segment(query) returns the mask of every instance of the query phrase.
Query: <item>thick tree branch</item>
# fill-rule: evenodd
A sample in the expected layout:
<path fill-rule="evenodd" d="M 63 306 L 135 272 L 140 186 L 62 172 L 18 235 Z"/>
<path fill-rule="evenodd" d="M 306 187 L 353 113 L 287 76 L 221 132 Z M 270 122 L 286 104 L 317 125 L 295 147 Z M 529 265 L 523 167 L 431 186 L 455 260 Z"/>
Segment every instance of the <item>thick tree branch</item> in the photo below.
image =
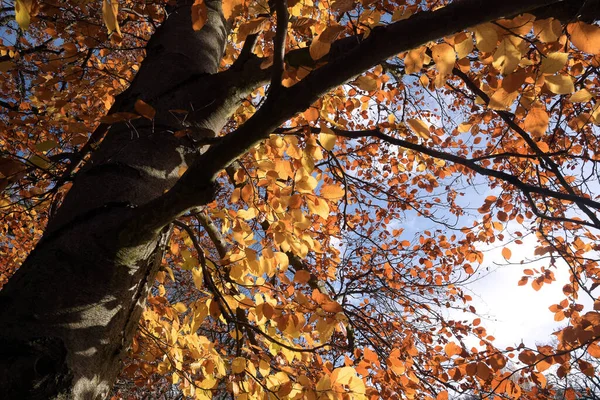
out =
<path fill-rule="evenodd" d="M 225 137 L 221 143 L 213 146 L 196 161 L 169 192 L 139 208 L 132 219 L 122 231 L 121 239 L 131 244 L 149 239 L 147 235 L 155 237 L 162 227 L 192 207 L 211 201 L 215 190 L 213 184 L 218 173 L 259 141 L 265 138 L 282 123 L 307 107 L 329 90 L 346 82 L 384 60 L 399 53 L 476 25 L 559 2 L 552 0 L 533 0 L 526 2 L 519 0 L 490 1 L 476 0 L 461 0 L 436 10 L 419 13 L 410 18 L 382 27 L 375 28 L 370 35 L 357 46 L 332 62 L 312 72 L 303 81 L 268 98 L 260 109 L 242 126 Z"/>

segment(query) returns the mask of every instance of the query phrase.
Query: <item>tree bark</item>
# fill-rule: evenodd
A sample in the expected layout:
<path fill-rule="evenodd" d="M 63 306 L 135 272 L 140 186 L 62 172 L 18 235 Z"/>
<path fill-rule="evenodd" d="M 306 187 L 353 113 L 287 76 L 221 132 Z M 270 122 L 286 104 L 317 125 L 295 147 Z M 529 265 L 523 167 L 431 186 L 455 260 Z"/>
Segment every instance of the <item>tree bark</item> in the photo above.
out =
<path fill-rule="evenodd" d="M 205 0 L 210 12 L 207 24 L 198 32 L 192 31 L 190 1 L 181 1 L 148 43 L 147 56 L 130 88 L 118 98 L 112 111 L 132 111 L 136 100 L 141 99 L 155 107 L 156 115 L 153 121 L 139 119 L 130 124 L 113 124 L 101 145 L 77 176 L 57 215 L 51 220 L 42 240 L 0 294 L 0 393 L 7 398 L 99 399 L 106 397 L 120 368 L 119 361 L 131 340 L 169 238 L 169 223 L 191 207 L 208 203 L 215 194 L 215 175 L 238 156 L 296 113 L 305 109 L 324 92 L 349 80 L 387 57 L 474 25 L 557 2 L 553 0 L 505 0 L 501 2 L 462 0 L 435 11 L 419 13 L 410 19 L 374 29 L 368 38 L 342 39 L 333 45 L 329 62 L 292 87 L 273 91 L 259 110 L 242 126 L 206 150 L 202 144 L 221 130 L 242 99 L 256 87 L 268 82 L 270 70 L 262 70 L 257 56 L 251 56 L 224 72 L 217 73 L 228 32 L 221 10 L 221 0 Z M 172 134 L 182 129 L 190 129 L 191 135 L 179 138 Z M 191 110 L 185 119 L 171 110 Z M 188 167 L 182 178 L 178 171 Z"/>

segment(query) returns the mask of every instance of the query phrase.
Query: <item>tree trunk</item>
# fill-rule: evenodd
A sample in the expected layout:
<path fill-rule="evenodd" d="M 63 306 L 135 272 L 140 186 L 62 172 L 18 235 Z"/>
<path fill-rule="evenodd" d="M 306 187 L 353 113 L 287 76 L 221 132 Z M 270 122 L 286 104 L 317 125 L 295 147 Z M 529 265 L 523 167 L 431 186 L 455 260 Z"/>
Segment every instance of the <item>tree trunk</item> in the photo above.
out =
<path fill-rule="evenodd" d="M 156 198 L 172 187 L 180 175 L 179 171 L 191 163 L 203 150 L 189 137 L 178 138 L 172 133 L 184 128 L 180 116 L 168 110 L 206 110 L 194 115 L 194 132 L 210 136 L 221 130 L 235 106 L 227 76 L 215 75 L 224 49 L 227 32 L 221 9 L 221 1 L 208 1 L 209 17 L 206 27 L 197 33 L 192 30 L 190 3 L 180 2 L 147 45 L 147 56 L 130 88 L 118 98 L 113 111 L 132 111 L 136 99 L 142 99 L 153 106 L 157 113 L 153 121 L 139 119 L 132 125 L 121 123 L 113 125 L 102 144 L 76 178 L 56 217 L 51 220 L 42 240 L 0 294 L 0 397 L 14 399 L 37 398 L 93 399 L 106 397 L 121 366 L 119 361 L 131 340 L 169 238 L 169 229 L 165 228 L 128 247 L 118 233 L 137 206 Z M 181 82 L 193 78 L 194 91 Z"/>

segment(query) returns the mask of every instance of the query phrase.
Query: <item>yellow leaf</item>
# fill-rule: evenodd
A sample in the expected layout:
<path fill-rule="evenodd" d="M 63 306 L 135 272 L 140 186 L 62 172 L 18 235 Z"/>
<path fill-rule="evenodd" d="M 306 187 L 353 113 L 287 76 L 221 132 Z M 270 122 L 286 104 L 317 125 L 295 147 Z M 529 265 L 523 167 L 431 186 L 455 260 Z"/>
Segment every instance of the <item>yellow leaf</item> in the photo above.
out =
<path fill-rule="evenodd" d="M 373 91 L 378 89 L 379 87 L 378 81 L 369 76 L 363 76 L 365 75 L 358 77 L 353 83 L 361 89 L 367 91 Z"/>
<path fill-rule="evenodd" d="M 488 107 L 495 110 L 504 110 L 509 109 L 517 97 L 519 93 L 518 91 L 508 92 L 503 88 L 501 87 L 492 94 Z"/>
<path fill-rule="evenodd" d="M 463 33 L 458 34 L 455 39 L 454 48 L 457 54 L 458 59 L 461 59 L 465 57 L 470 54 L 473 49 L 473 41 L 470 33 L 466 32 L 461 32 Z"/>
<path fill-rule="evenodd" d="M 541 42 L 546 43 L 554 42 L 561 36 L 562 32 L 562 27 L 560 21 L 552 18 L 547 19 L 539 20 L 534 21 L 533 26 L 534 33 L 538 38 Z"/>
<path fill-rule="evenodd" d="M 14 7 L 15 5 L 15 18 L 19 26 L 24 30 L 28 29 L 30 22 L 31 14 L 30 16 L 32 5 L 32 0 L 15 0 Z"/>
<path fill-rule="evenodd" d="M 299 192 L 304 193 L 310 193 L 315 189 L 318 184 L 317 180 L 311 175 L 306 175 L 296 182 L 296 188 Z"/>
<path fill-rule="evenodd" d="M 309 49 L 309 52 L 313 60 L 319 60 L 330 52 L 331 44 L 339 35 L 345 28 L 337 24 L 328 26 L 321 34 L 314 38 Z"/>
<path fill-rule="evenodd" d="M 425 47 L 421 47 L 416 49 L 410 50 L 407 54 L 404 59 L 405 71 L 406 74 L 411 74 L 419 71 L 422 67 L 424 62 L 425 56 Z"/>
<path fill-rule="evenodd" d="M 178 313 L 183 313 L 187 311 L 187 308 L 184 303 L 180 302 L 179 302 L 172 306 Z"/>
<path fill-rule="evenodd" d="M 540 72 L 548 74 L 554 74 L 562 69 L 565 65 L 568 59 L 568 53 L 560 52 L 553 52 L 547 54 L 543 59 L 540 68 Z"/>
<path fill-rule="evenodd" d="M 102 6 L 102 10 L 103 20 L 108 30 L 109 34 L 115 31 L 120 35 L 121 35 L 120 29 L 118 23 L 117 17 L 118 11 L 118 4 L 116 0 L 103 0 Z"/>
<path fill-rule="evenodd" d="M 321 197 L 331 200 L 335 200 L 339 199 L 343 197 L 345 192 L 344 189 L 339 186 L 335 185 L 323 185 L 321 189 Z"/>
<path fill-rule="evenodd" d="M 496 29 L 494 25 L 490 23 L 486 23 L 477 26 L 474 30 L 477 47 L 480 51 L 485 52 L 489 52 L 493 51 L 496 47 L 498 42 L 498 35 Z"/>
<path fill-rule="evenodd" d="M 207 7 L 203 0 L 196 0 L 192 6 L 192 24 L 193 30 L 198 31 L 202 29 L 206 22 L 208 17 L 208 12 Z"/>
<path fill-rule="evenodd" d="M 575 91 L 574 86 L 572 79 L 568 76 L 562 75 L 557 75 L 555 76 L 549 76 L 545 77 L 545 83 L 547 88 L 553 93 L 561 95 L 573 93 Z"/>
<path fill-rule="evenodd" d="M 231 366 L 233 374 L 234 373 L 240 373 L 245 371 L 246 365 L 246 359 L 242 357 L 236 357 L 232 362 L 232 366 Z"/>
<path fill-rule="evenodd" d="M 419 119 L 410 119 L 406 121 L 408 124 L 417 135 L 418 136 L 427 141 L 430 137 L 429 129 L 426 123 L 423 121 Z"/>
<path fill-rule="evenodd" d="M 511 37 L 505 37 L 500 43 L 493 56 L 493 66 L 504 75 L 507 75 L 515 71 L 521 59 L 521 53 L 518 47 L 512 39 Z"/>
<path fill-rule="evenodd" d="M 351 378 L 356 376 L 356 372 L 353 367 L 346 366 L 348 367 L 336 368 L 332 373 L 330 379 L 333 384 L 340 384 L 344 385 L 349 383 Z"/>
<path fill-rule="evenodd" d="M 153 120 L 155 116 L 156 112 L 154 108 L 150 105 L 140 99 L 138 99 L 135 104 L 134 107 L 135 111 L 142 116 L 150 120 Z"/>
<path fill-rule="evenodd" d="M 329 207 L 326 201 L 317 197 L 312 198 L 308 197 L 307 200 L 307 205 L 310 211 L 315 214 L 318 215 L 324 219 L 327 219 L 329 215 Z"/>
<path fill-rule="evenodd" d="M 265 17 L 260 17 L 248 21 L 245 23 L 241 24 L 238 30 L 237 39 L 237 43 L 244 41 L 248 35 L 260 32 L 263 28 L 263 27 L 269 20 Z"/>
<path fill-rule="evenodd" d="M 580 50 L 590 54 L 600 54 L 600 27 L 595 25 L 591 25 L 581 21 L 569 24 L 567 28 L 572 44 Z"/>
<path fill-rule="evenodd" d="M 335 145 L 337 137 L 331 129 L 325 126 L 321 126 L 320 131 L 321 129 L 321 133 L 319 135 L 319 141 L 325 150 L 330 151 L 335 147 Z"/>
<path fill-rule="evenodd" d="M 544 135 L 548 127 L 549 121 L 549 117 L 543 106 L 536 106 L 529 110 L 525 118 L 524 123 L 524 129 L 530 133 L 534 138 L 538 138 Z"/>
<path fill-rule="evenodd" d="M 591 93 L 586 89 L 585 88 L 576 92 L 572 95 L 570 96 L 569 100 L 573 103 L 579 103 L 588 102 L 592 97 Z"/>
<path fill-rule="evenodd" d="M 446 43 L 442 43 L 432 47 L 432 57 L 440 73 L 444 76 L 450 74 L 454 66 L 456 59 L 456 54 L 453 47 Z"/>
<path fill-rule="evenodd" d="M 510 259 L 512 254 L 511 250 L 507 247 L 504 247 L 502 251 L 502 256 L 507 260 L 509 260 Z"/>

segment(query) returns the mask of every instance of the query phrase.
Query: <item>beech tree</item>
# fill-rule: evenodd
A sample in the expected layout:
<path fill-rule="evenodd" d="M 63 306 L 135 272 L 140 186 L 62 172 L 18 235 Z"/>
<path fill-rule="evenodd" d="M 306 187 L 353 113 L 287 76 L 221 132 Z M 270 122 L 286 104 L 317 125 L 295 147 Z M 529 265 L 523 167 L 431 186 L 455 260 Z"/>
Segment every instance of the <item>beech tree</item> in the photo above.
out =
<path fill-rule="evenodd" d="M 8 398 L 86 399 L 177 395 L 201 399 L 228 394 L 238 399 L 444 398 L 471 393 L 481 397 L 552 399 L 557 389 L 546 382 L 543 372 L 556 364 L 558 377 L 565 377 L 574 365 L 587 377 L 598 373 L 578 353 L 600 358 L 599 245 L 598 155 L 600 27 L 593 23 L 600 15 L 598 0 L 407 1 L 403 0 L 275 0 L 271 1 L 221 0 L 2 0 L 0 11 L 0 179 L 2 223 L 0 290 L 0 393 Z M 525 270 L 519 284 L 538 288 L 553 281 L 556 268 L 569 268 L 570 279 L 551 311 L 568 325 L 556 333 L 556 346 L 497 348 L 464 290 L 484 261 L 483 244 L 500 245 L 504 262 L 511 262 L 510 241 L 519 246 L 527 235 L 535 236 L 535 253 L 547 266 Z M 583 296 L 595 306 L 585 310 Z"/>

